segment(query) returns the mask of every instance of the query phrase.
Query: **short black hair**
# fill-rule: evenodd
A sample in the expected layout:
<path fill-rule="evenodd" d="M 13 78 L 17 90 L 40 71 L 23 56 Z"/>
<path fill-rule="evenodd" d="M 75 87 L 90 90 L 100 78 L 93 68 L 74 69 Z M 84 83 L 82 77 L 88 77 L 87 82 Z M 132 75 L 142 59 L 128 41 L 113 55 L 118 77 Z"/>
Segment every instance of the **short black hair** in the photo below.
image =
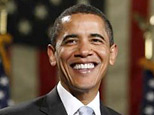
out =
<path fill-rule="evenodd" d="M 105 23 L 105 28 L 109 37 L 110 41 L 110 45 L 111 47 L 114 43 L 113 32 L 112 26 L 110 22 L 104 14 L 103 12 L 91 5 L 79 4 L 73 6 L 69 8 L 68 8 L 62 12 L 60 16 L 56 19 L 51 29 L 50 31 L 49 29 L 49 36 L 51 40 L 51 44 L 55 47 L 56 43 L 56 39 L 60 32 L 61 32 L 63 24 L 62 26 L 62 18 L 64 18 L 66 16 L 71 16 L 71 15 L 80 13 L 87 14 L 93 14 L 98 16 L 102 18 L 102 19 Z"/>

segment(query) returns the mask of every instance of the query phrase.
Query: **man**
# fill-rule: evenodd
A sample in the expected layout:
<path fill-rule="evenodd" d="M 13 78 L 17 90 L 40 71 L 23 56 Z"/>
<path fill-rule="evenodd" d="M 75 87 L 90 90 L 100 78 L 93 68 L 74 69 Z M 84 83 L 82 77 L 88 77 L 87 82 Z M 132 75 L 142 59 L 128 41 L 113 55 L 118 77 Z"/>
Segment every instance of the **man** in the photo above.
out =
<path fill-rule="evenodd" d="M 108 68 L 108 65 L 113 65 L 115 61 L 117 54 L 118 50 L 116 44 L 114 43 L 113 36 L 112 28 L 110 23 L 101 11 L 91 6 L 87 5 L 76 5 L 72 7 L 65 10 L 57 19 L 54 24 L 50 34 L 51 40 L 51 44 L 48 45 L 48 54 L 51 66 L 57 65 L 58 71 L 58 76 L 60 81 L 56 87 L 48 94 L 33 101 L 14 107 L 7 108 L 1 111 L 0 115 L 61 115 L 118 115 L 120 114 L 111 109 L 103 105 L 100 100 L 99 92 L 99 88 L 102 80 Z"/>

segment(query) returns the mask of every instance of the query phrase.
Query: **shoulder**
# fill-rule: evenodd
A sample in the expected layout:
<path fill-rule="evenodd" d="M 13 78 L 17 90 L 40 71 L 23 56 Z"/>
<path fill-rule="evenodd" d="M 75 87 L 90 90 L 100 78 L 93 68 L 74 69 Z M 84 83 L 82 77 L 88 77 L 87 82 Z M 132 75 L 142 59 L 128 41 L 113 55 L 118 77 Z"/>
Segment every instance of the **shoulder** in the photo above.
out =
<path fill-rule="evenodd" d="M 105 108 L 109 111 L 110 115 L 121 115 L 121 114 L 112 109 L 108 107 Z"/>
<path fill-rule="evenodd" d="M 41 98 L 38 98 L 28 102 L 24 102 L 24 103 L 9 107 L 5 108 L 0 110 L 0 115 L 32 115 L 33 113 L 33 115 L 38 112 L 43 99 L 45 98 L 43 97 L 39 97 Z"/>
<path fill-rule="evenodd" d="M 121 114 L 110 108 L 105 106 L 101 103 L 101 114 L 110 115 L 121 115 Z"/>
<path fill-rule="evenodd" d="M 63 106 L 59 96 L 58 95 L 56 88 L 55 88 L 49 92 L 49 93 L 44 96 L 37 98 L 31 101 L 27 102 L 14 106 L 5 108 L 0 110 L 0 115 L 44 115 L 44 113 L 48 113 L 50 109 L 51 110 L 54 111 L 59 112 L 59 109 L 58 107 L 61 107 L 63 110 Z M 58 109 L 54 109 L 57 108 L 58 108 Z"/>

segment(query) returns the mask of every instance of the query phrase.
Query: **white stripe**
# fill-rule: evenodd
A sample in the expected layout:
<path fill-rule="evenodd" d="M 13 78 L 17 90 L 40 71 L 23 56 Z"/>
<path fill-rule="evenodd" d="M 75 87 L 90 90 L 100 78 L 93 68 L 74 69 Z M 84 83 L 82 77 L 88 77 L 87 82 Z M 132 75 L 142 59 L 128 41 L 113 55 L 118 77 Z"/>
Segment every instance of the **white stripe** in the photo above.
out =
<path fill-rule="evenodd" d="M 118 57 L 116 62 L 114 66 L 110 67 L 110 68 L 107 75 L 105 79 L 105 99 L 106 105 L 107 105 L 112 108 L 125 115 L 127 115 L 128 103 L 128 80 L 128 67 L 129 49 L 128 51 L 129 45 L 129 31 L 128 33 L 129 27 L 129 18 L 130 4 L 130 0 L 107 0 L 106 3 L 108 3 L 104 6 L 107 6 L 107 15 L 113 26 L 114 33 L 114 37 L 115 41 L 118 45 L 119 49 Z"/>
<path fill-rule="evenodd" d="M 26 46 L 22 45 L 14 45 L 11 50 L 11 54 L 12 70 L 12 77 L 11 81 L 12 85 L 11 87 L 12 99 L 17 103 L 27 100 L 29 100 L 37 96 L 38 90 L 38 83 L 37 66 L 37 50 L 33 47 Z"/>

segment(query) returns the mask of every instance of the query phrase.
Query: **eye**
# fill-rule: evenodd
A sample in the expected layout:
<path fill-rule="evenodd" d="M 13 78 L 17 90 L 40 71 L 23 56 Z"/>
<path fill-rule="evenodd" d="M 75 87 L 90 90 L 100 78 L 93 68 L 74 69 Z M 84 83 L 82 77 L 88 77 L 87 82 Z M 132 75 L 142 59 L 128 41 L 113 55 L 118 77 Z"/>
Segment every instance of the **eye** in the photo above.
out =
<path fill-rule="evenodd" d="M 103 44 L 104 43 L 102 39 L 100 38 L 92 38 L 91 41 L 91 43 L 98 45 L 96 44 L 100 45 L 98 44 Z"/>
<path fill-rule="evenodd" d="M 74 45 L 78 42 L 77 41 L 76 39 L 70 39 L 72 38 L 65 40 L 63 44 L 68 45 Z"/>

